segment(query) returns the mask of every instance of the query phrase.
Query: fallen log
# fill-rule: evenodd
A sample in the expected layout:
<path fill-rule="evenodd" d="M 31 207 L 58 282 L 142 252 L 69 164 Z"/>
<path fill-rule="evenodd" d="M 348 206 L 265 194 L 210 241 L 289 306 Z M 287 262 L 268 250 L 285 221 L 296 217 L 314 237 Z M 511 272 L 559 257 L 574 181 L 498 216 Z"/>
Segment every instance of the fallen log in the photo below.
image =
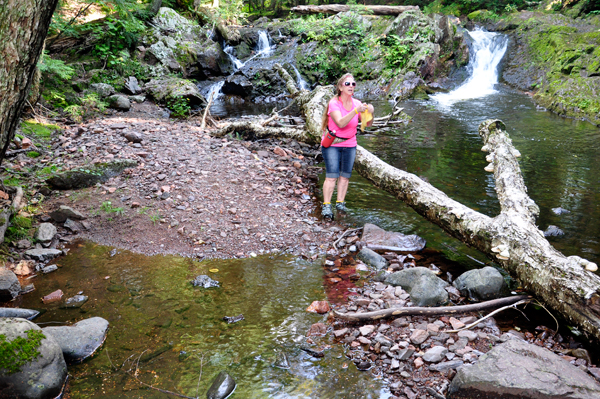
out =
<path fill-rule="evenodd" d="M 326 14 L 335 14 L 348 11 L 352 8 L 349 5 L 335 4 L 323 5 L 319 6 L 313 5 L 304 5 L 293 7 L 292 6 L 291 11 L 299 14 L 315 14 L 319 13 Z M 372 15 L 389 15 L 396 16 L 408 10 L 419 10 L 419 6 L 376 6 L 360 6 L 359 10 Z"/>
<path fill-rule="evenodd" d="M 480 125 L 479 131 L 484 143 L 482 150 L 490 153 L 486 158 L 490 163 L 485 169 L 494 173 L 501 210 L 499 215 L 493 218 L 475 211 L 450 198 L 446 194 L 413 174 L 392 167 L 362 147 L 357 145 L 355 171 L 378 187 L 390 193 L 407 204 L 426 219 L 439 226 L 450 235 L 475 248 L 500 265 L 519 281 L 523 287 L 587 335 L 600 341 L 600 277 L 590 271 L 598 268 L 595 264 L 577 256 L 566 256 L 554 249 L 534 223 L 539 209 L 528 196 L 521 174 L 517 159 L 520 154 L 513 146 L 502 122 L 498 120 L 487 120 Z M 305 136 L 308 143 L 318 143 L 321 137 L 321 117 L 327 103 L 333 94 L 330 86 L 318 88 L 296 98 L 306 119 L 305 132 L 301 134 L 294 129 L 294 139 L 300 140 Z M 280 134 L 284 133 L 282 129 L 273 128 Z"/>
<path fill-rule="evenodd" d="M 511 297 L 501 298 L 473 304 L 454 306 L 432 307 L 412 307 L 392 308 L 369 312 L 359 313 L 343 313 L 333 310 L 333 315 L 338 318 L 354 322 L 370 321 L 393 317 L 408 316 L 431 316 L 452 315 L 472 312 L 497 308 L 514 304 L 521 301 L 534 299 L 527 295 L 519 295 Z"/>

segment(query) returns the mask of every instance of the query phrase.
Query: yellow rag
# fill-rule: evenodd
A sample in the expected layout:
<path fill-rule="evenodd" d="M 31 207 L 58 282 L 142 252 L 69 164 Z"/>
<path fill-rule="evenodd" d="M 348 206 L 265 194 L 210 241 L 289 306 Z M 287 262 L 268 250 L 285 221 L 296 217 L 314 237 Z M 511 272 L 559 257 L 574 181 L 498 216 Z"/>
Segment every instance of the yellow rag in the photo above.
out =
<path fill-rule="evenodd" d="M 372 114 L 367 110 L 366 110 L 360 114 L 361 116 L 361 131 L 364 132 L 364 128 L 366 127 L 368 122 L 372 120 L 373 118 Z"/>

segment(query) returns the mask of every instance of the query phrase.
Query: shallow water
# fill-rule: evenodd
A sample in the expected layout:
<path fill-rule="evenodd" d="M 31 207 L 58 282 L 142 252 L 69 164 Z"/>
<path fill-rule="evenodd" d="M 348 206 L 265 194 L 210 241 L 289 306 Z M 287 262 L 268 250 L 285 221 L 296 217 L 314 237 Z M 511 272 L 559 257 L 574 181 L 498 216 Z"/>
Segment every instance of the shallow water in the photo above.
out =
<path fill-rule="evenodd" d="M 422 177 L 454 199 L 489 216 L 496 216 L 500 209 L 495 190 L 493 174 L 484 171 L 486 153 L 481 152 L 482 141 L 478 134 L 478 126 L 486 119 L 502 119 L 515 147 L 521 152 L 520 165 L 529 194 L 541 209 L 537 224 L 543 231 L 550 225 L 556 225 L 566 233 L 561 237 L 549 237 L 550 242 L 565 255 L 578 255 L 600 264 L 600 129 L 589 123 L 560 117 L 536 108 L 530 98 L 503 85 L 497 85 L 498 92 L 485 98 L 457 102 L 448 107 L 441 107 L 434 101 L 407 101 L 399 105 L 413 118 L 413 122 L 390 131 L 359 136 L 359 143 L 392 165 Z M 478 252 L 470 250 L 418 215 L 400 201 L 372 186 L 369 182 L 354 174 L 351 180 L 347 201 L 353 211 L 350 216 L 358 224 L 368 221 L 378 224 L 384 228 L 422 236 L 428 240 L 428 247 L 442 251 L 451 259 L 459 259 L 475 267 L 485 260 Z M 375 101 L 376 117 L 388 114 L 391 106 L 387 101 Z M 556 215 L 551 209 L 560 207 L 569 210 L 568 214 Z M 467 259 L 461 254 L 466 254 L 479 260 Z"/>
<path fill-rule="evenodd" d="M 48 310 L 34 321 L 42 326 L 70 323 L 94 316 L 106 318 L 110 324 L 109 336 L 100 352 L 82 364 L 69 367 L 71 398 L 165 398 L 166 394 L 145 388 L 127 374 L 135 372 L 140 357 L 138 378 L 147 384 L 189 396 L 205 397 L 207 389 L 220 371 L 226 370 L 239 384 L 232 398 L 388 398 L 389 394 L 381 382 L 367 372 L 361 372 L 345 357 L 341 346 L 332 346 L 321 359 L 313 358 L 299 348 L 305 346 L 315 349 L 329 344 L 328 339 L 313 338 L 318 345 L 307 344 L 305 335 L 311 324 L 323 321 L 324 316 L 306 312 L 306 308 L 312 301 L 325 299 L 323 270 L 319 261 L 313 263 L 289 256 L 263 256 L 252 259 L 200 262 L 172 256 L 143 256 L 123 250 L 110 257 L 111 248 L 82 241 L 74 245 L 68 256 L 58 259 L 59 271 L 46 275 L 41 275 L 34 280 L 36 291 L 23 297 L 22 307 Z M 60 309 L 58 304 L 42 305 L 40 297 L 60 288 L 68 298 L 81 291 L 91 299 L 80 309 Z M 221 287 L 205 289 L 191 286 L 190 280 L 203 273 L 222 283 Z M 281 369 L 273 366 L 278 355 L 287 353 L 291 369 Z M 229 324 L 222 320 L 222 316 L 236 316 L 243 313 L 244 321 Z M 158 356 L 144 362 L 150 353 Z"/>

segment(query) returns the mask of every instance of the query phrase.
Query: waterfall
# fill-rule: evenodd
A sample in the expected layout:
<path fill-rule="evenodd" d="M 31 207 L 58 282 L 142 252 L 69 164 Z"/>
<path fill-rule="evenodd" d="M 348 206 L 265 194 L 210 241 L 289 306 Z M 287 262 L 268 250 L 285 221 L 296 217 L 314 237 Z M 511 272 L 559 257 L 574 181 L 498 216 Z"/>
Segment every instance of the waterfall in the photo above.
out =
<path fill-rule="evenodd" d="M 259 33 L 259 37 L 256 51 L 258 56 L 259 55 L 262 57 L 267 57 L 271 54 L 273 49 L 270 44 L 270 40 L 266 31 L 260 31 Z"/>
<path fill-rule="evenodd" d="M 449 105 L 459 101 L 484 97 L 497 92 L 494 87 L 498 82 L 498 66 L 505 53 L 507 46 L 507 36 L 496 33 L 488 32 L 478 29 L 468 33 L 473 40 L 472 45 L 472 54 L 469 61 L 468 68 L 470 76 L 464 83 L 454 90 L 448 93 L 441 93 L 430 97 L 442 105 Z"/>
<path fill-rule="evenodd" d="M 224 80 L 213 84 L 209 86 L 205 93 L 203 93 L 203 94 L 207 101 L 209 101 L 210 97 L 214 93 L 213 101 L 217 99 L 222 94 L 221 90 L 225 82 Z"/>
<path fill-rule="evenodd" d="M 244 66 L 244 62 L 243 64 L 239 59 L 232 55 L 233 49 L 231 46 L 227 45 L 223 50 L 229 57 L 234 66 L 234 70 L 238 70 Z"/>
<path fill-rule="evenodd" d="M 295 72 L 297 80 L 298 87 L 302 90 L 310 90 L 310 87 L 307 81 L 303 79 L 296 67 L 292 65 L 292 67 Z"/>

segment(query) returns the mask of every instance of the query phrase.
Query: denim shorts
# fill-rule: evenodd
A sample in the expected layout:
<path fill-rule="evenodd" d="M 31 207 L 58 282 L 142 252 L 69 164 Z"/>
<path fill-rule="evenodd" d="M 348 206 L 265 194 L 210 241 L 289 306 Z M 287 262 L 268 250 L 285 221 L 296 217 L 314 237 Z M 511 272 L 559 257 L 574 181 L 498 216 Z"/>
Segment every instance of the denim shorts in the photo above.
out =
<path fill-rule="evenodd" d="M 337 147 L 331 146 L 327 148 L 321 147 L 326 169 L 326 178 L 336 178 L 340 177 L 349 178 L 351 177 L 356 154 L 356 147 Z"/>

